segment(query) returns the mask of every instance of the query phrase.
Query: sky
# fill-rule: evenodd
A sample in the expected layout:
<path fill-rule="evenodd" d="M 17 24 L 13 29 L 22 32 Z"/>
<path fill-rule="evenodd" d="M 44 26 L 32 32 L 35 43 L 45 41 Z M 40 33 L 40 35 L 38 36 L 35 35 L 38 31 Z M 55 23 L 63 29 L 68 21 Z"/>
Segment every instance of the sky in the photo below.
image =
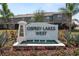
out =
<path fill-rule="evenodd" d="M 52 4 L 48 3 L 50 4 L 46 3 L 48 4 L 44 3 L 15 3 L 13 4 L 8 4 L 10 9 L 11 9 L 11 10 L 15 15 L 20 14 L 33 13 L 37 10 L 44 10 L 46 12 L 54 12 L 58 11 L 58 8 L 66 6 L 63 4 Z"/>
<path fill-rule="evenodd" d="M 12 13 L 13 11 L 14 15 L 25 14 L 33 13 L 37 10 L 44 10 L 46 12 L 59 12 L 59 8 L 61 8 L 65 7 L 65 3 L 9 3 L 8 6 Z M 74 18 L 79 19 L 79 13 L 72 18 Z M 0 8 L 1 10 L 1 5 Z"/>

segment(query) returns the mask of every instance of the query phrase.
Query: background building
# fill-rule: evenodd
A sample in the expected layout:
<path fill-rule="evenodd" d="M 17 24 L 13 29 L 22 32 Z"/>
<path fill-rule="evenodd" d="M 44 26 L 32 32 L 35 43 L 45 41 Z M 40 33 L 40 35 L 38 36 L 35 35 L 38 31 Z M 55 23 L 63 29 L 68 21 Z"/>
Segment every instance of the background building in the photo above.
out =
<path fill-rule="evenodd" d="M 44 15 L 44 20 L 42 21 L 47 22 L 53 24 L 58 24 L 60 28 L 61 27 L 68 27 L 68 25 L 70 21 L 69 22 L 69 17 L 64 13 L 59 13 L 55 12 L 57 13 L 53 12 L 45 12 Z M 29 23 L 30 22 L 34 22 L 34 17 L 33 19 L 34 14 L 23 14 L 19 15 L 15 15 L 13 18 L 9 18 L 9 22 L 8 23 L 10 27 L 9 29 L 17 29 L 18 28 L 18 24 L 16 24 L 20 21 L 25 21 Z M 0 28 L 3 28 L 4 30 L 6 23 L 5 25 L 5 21 L 2 20 L 4 19 L 0 18 Z"/>

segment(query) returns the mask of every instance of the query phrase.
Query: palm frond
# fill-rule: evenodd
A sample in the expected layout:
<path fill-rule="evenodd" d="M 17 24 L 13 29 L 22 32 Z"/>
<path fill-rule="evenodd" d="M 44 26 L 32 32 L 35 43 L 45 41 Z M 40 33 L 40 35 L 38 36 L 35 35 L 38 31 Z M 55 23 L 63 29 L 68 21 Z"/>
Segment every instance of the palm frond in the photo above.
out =
<path fill-rule="evenodd" d="M 59 11 L 65 13 L 67 13 L 67 10 L 64 8 L 60 8 Z"/>
<path fill-rule="evenodd" d="M 2 8 L 5 13 L 6 15 L 8 10 L 8 5 L 5 3 L 3 3 L 2 6 Z"/>
<path fill-rule="evenodd" d="M 79 11 L 79 2 L 78 4 L 76 3 L 66 3 L 66 7 L 64 8 L 60 8 L 61 12 L 65 12 L 66 14 L 70 14 L 74 15 L 78 13 Z"/>
<path fill-rule="evenodd" d="M 42 10 L 38 10 L 34 13 L 34 17 L 33 17 L 37 23 L 38 20 L 39 21 L 43 21 L 44 17 L 44 11 Z"/>
<path fill-rule="evenodd" d="M 12 12 L 11 12 L 9 8 L 8 10 L 8 6 L 7 3 L 1 3 L 2 7 L 2 11 L 1 9 L 0 13 L 3 17 L 4 18 L 9 18 L 14 16 Z"/>
<path fill-rule="evenodd" d="M 1 14 L 2 18 L 5 18 L 5 15 L 3 11 L 1 9 L 0 11 L 0 16 Z"/>
<path fill-rule="evenodd" d="M 10 12 L 10 13 L 7 14 L 6 18 L 10 18 L 14 16 L 14 14 Z"/>

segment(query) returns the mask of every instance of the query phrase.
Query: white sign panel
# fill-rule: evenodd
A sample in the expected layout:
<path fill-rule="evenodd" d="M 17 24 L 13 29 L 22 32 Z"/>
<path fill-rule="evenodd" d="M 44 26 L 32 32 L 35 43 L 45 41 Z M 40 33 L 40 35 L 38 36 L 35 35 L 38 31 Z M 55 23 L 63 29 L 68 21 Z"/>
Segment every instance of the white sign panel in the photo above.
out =
<path fill-rule="evenodd" d="M 26 30 L 25 28 L 26 33 L 25 31 L 26 39 L 26 40 L 30 40 L 30 39 L 34 40 L 38 39 L 36 40 L 58 40 L 58 25 L 54 25 L 42 22 L 39 22 L 35 23 L 30 23 L 26 25 Z"/>
<path fill-rule="evenodd" d="M 44 22 L 28 23 L 30 24 L 28 24 L 23 21 L 21 21 L 20 23 L 19 21 L 19 26 L 18 33 L 17 42 L 13 44 L 15 45 L 12 46 L 66 46 L 58 40 L 58 25 L 49 24 Z M 24 35 L 23 36 L 23 34 L 24 34 Z M 50 43 L 50 41 L 51 41 L 51 42 Z M 56 42 L 55 43 L 55 41 L 56 41 Z"/>

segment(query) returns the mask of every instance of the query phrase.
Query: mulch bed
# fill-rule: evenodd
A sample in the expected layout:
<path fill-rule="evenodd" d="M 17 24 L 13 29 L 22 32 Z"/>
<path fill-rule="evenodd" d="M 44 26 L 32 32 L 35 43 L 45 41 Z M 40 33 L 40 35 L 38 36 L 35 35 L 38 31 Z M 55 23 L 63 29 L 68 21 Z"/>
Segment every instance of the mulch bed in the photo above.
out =
<path fill-rule="evenodd" d="M 55 46 L 51 47 L 53 46 L 15 46 L 14 45 L 13 50 L 52 50 L 57 49 L 66 48 L 62 46 L 57 47 Z"/>
<path fill-rule="evenodd" d="M 31 47 L 16 47 L 4 48 L 0 49 L 0 55 L 5 56 L 74 56 L 75 55 L 74 52 L 78 49 L 79 49 L 78 47 L 50 47 L 52 48 L 48 47 L 33 47 L 29 46 Z M 36 49 L 35 50 L 35 48 L 36 48 Z"/>

